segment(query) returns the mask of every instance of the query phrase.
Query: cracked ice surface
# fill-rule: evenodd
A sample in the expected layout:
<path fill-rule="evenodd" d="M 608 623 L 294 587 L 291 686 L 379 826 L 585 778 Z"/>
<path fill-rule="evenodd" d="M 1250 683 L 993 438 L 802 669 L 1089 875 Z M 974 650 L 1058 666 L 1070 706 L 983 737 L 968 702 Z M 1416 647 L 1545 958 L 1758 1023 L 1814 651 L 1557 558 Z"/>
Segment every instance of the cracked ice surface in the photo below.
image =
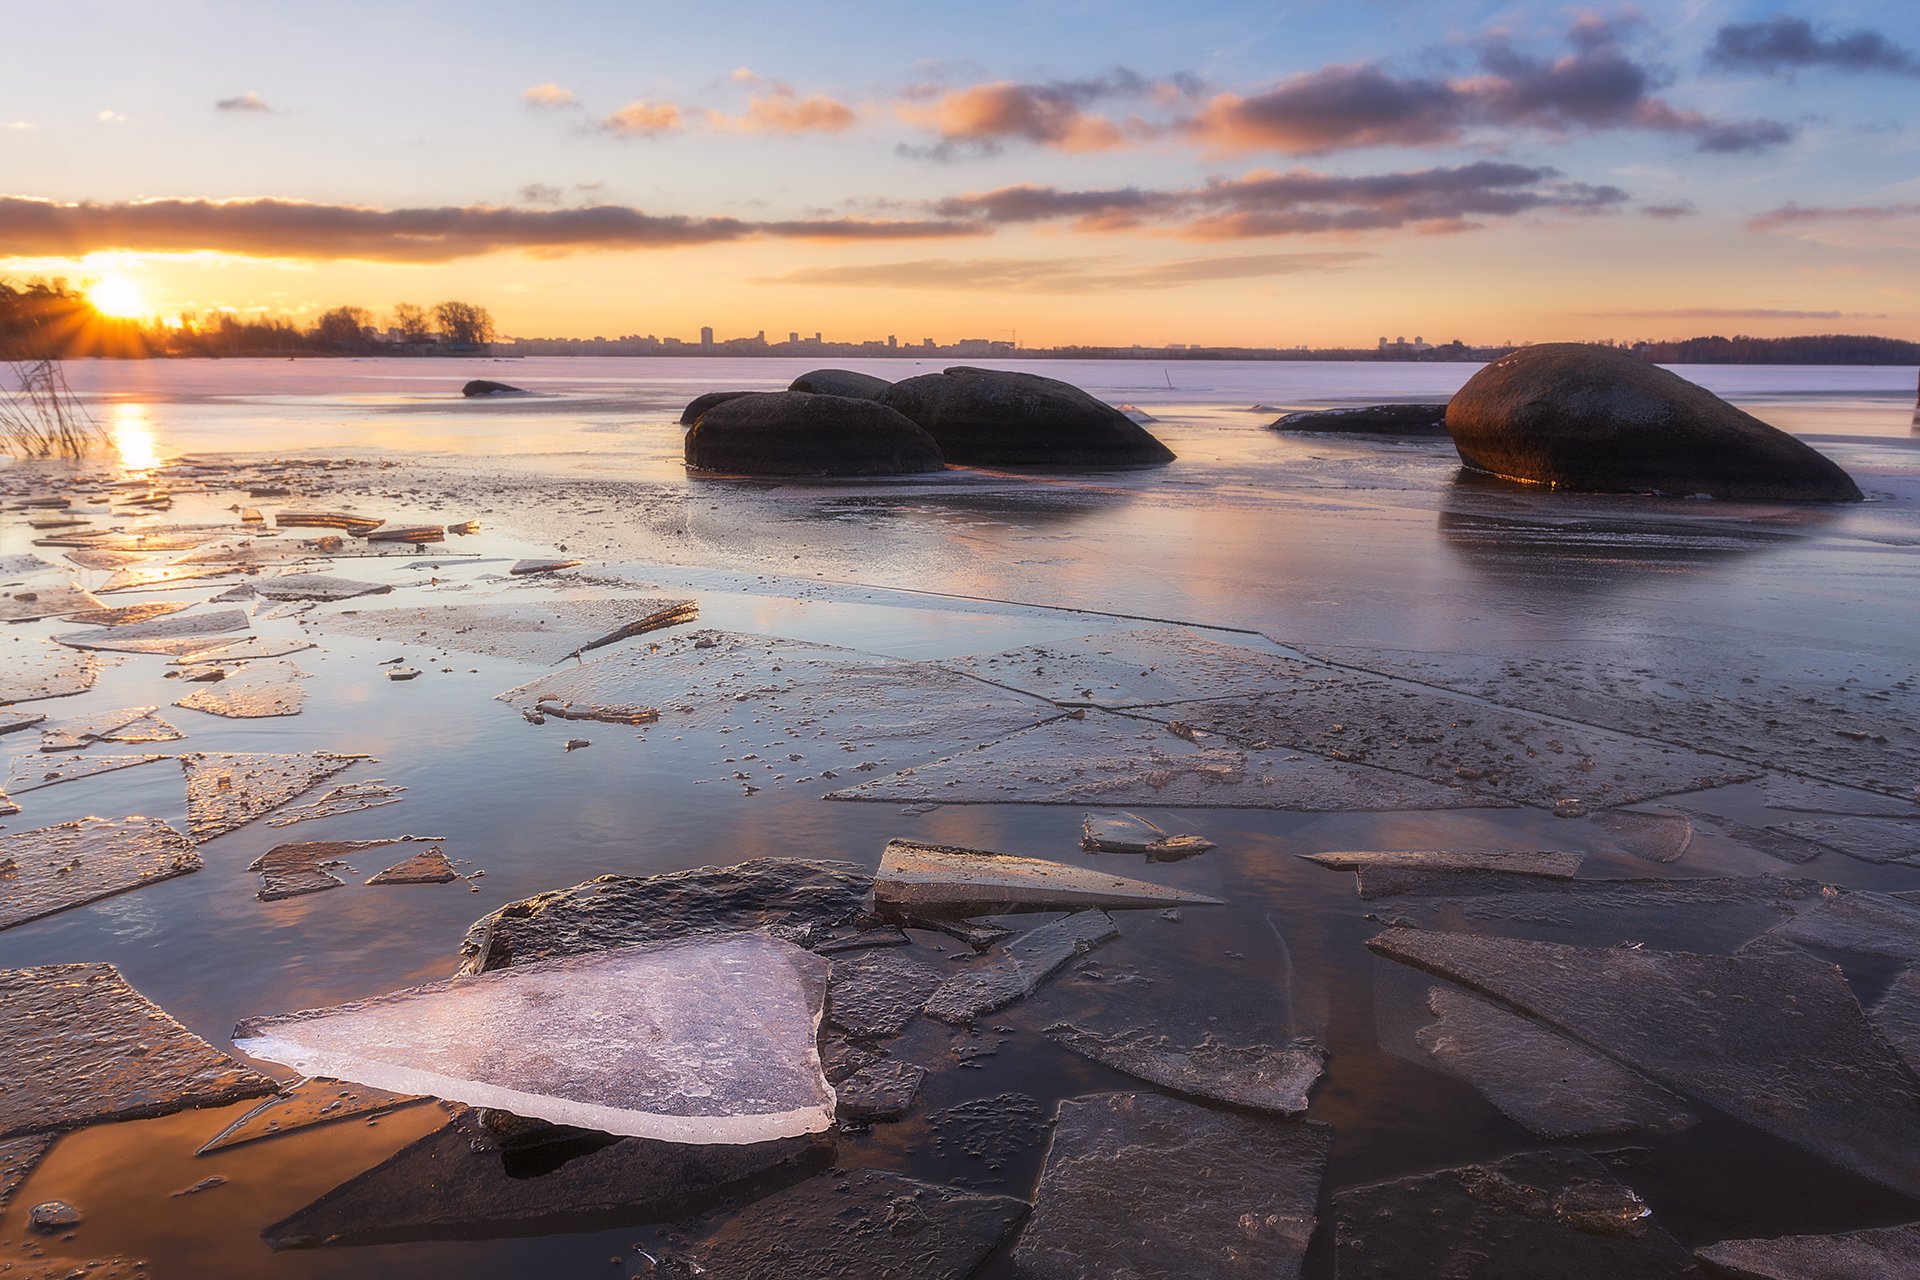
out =
<path fill-rule="evenodd" d="M 292 800 L 365 757 L 325 753 L 299 754 L 194 753 L 180 757 L 186 778 L 190 834 L 197 843 L 234 830 Z"/>
<path fill-rule="evenodd" d="M 1303 682 L 1331 676 L 1326 667 L 1179 628 L 1145 628 L 968 657 L 943 664 L 977 677 L 1063 703 L 1089 702 L 1105 707 L 1137 706 L 1282 691 Z"/>
<path fill-rule="evenodd" d="M 1085 907 L 1126 908 L 1189 904 L 1218 905 L 1221 900 L 1111 874 L 1097 869 L 1014 855 L 896 839 L 888 843 L 873 884 L 876 904 L 932 913 L 993 914 L 1003 909 L 1054 910 Z"/>
<path fill-rule="evenodd" d="M 136 816 L 117 823 L 96 818 L 0 837 L 0 930 L 202 868 L 202 862 L 193 845 L 163 821 Z"/>
<path fill-rule="evenodd" d="M 825 960 L 763 934 L 745 933 L 643 945 L 529 964 L 410 989 L 340 1007 L 252 1020 L 236 1029 L 236 1045 L 249 1054 L 291 1066 L 305 1074 L 350 1080 L 391 1091 L 432 1095 L 563 1125 L 692 1144 L 749 1144 L 823 1131 L 834 1121 L 834 1093 L 823 1076 L 816 1041 L 829 972 Z"/>
<path fill-rule="evenodd" d="M 0 643 L 0 705 L 43 699 L 72 696 L 93 687 L 99 669 L 98 661 L 89 655 L 61 648 L 45 641 L 14 637 L 10 642 Z"/>
<path fill-rule="evenodd" d="M 518 661 L 547 664 L 661 627 L 677 625 L 693 618 L 693 601 L 650 598 L 615 598 L 611 599 L 543 601 L 537 604 L 483 604 L 410 607 L 341 613 L 321 620 L 325 629 L 396 644 L 415 644 Z"/>

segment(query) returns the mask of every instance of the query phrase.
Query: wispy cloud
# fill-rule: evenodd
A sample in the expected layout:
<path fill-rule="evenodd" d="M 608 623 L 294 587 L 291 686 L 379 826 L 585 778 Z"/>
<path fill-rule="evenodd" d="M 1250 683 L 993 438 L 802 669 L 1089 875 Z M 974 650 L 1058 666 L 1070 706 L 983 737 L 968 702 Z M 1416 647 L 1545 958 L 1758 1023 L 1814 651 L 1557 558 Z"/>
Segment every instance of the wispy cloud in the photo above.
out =
<path fill-rule="evenodd" d="M 1674 220 L 1696 216 L 1698 211 L 1691 201 L 1682 201 L 1647 205 L 1640 208 L 1640 213 L 1647 217 L 1663 220 Z"/>
<path fill-rule="evenodd" d="M 1038 259 L 1018 258 L 922 259 L 896 262 L 805 268 L 755 281 L 761 283 L 916 290 L 1074 294 L 1170 289 L 1211 281 L 1248 279 L 1343 270 L 1370 259 L 1373 254 L 1350 252 L 1230 255 L 1180 259 L 1150 264 L 1131 264 L 1110 256 Z"/>
<path fill-rule="evenodd" d="M 1584 313 L 1590 316 L 1649 320 L 1666 319 L 1731 320 L 1768 319 L 1819 320 L 1846 319 L 1879 319 L 1883 315 L 1832 310 L 1805 310 L 1758 307 L 1738 308 L 1716 307 L 1692 307 L 1648 310 L 1625 310 Z"/>
<path fill-rule="evenodd" d="M 562 110 L 577 107 L 578 103 L 572 91 L 556 83 L 548 82 L 526 89 L 521 96 L 524 103 L 530 108 L 538 110 Z"/>
<path fill-rule="evenodd" d="M 825 94 L 798 95 L 790 86 L 778 84 L 768 93 L 752 97 L 744 113 L 734 116 L 715 111 L 707 112 L 708 123 L 714 128 L 737 132 L 787 134 L 843 132 L 857 122 L 857 112 L 851 107 Z"/>
<path fill-rule="evenodd" d="M 1134 117 L 1118 120 L 1090 109 L 1102 100 L 1134 100 L 1166 105 L 1199 92 L 1200 80 L 1186 73 L 1156 79 L 1122 68 L 1101 77 L 1034 83 L 1003 80 L 952 88 L 926 84 L 909 91 L 895 109 L 903 120 L 935 130 L 942 141 L 933 147 L 904 149 L 917 158 L 948 160 L 967 154 L 990 154 L 1006 141 L 1020 141 L 1078 153 L 1122 147 L 1129 139 L 1153 136 L 1158 126 Z"/>
<path fill-rule="evenodd" d="M 649 138 L 680 130 L 682 126 L 682 116 L 678 106 L 671 103 L 654 103 L 643 100 L 636 100 L 602 118 L 596 126 L 602 131 L 622 138 Z"/>
<path fill-rule="evenodd" d="M 218 100 L 215 104 L 215 109 L 221 112 L 240 113 L 271 113 L 274 109 L 255 91 L 249 90 L 237 96 Z"/>
<path fill-rule="evenodd" d="M 125 114 L 111 108 L 103 108 L 96 114 L 96 119 L 99 123 L 108 124 L 121 124 L 126 122 L 127 118 Z"/>
<path fill-rule="evenodd" d="M 1726 70 L 1789 75 L 1799 70 L 1820 69 L 1920 76 L 1920 55 L 1896 44 L 1880 33 L 1866 28 L 1838 35 L 1821 35 L 1803 18 L 1781 16 L 1760 22 L 1724 25 L 1718 30 L 1705 58 L 1708 66 Z"/>
<path fill-rule="evenodd" d="M 1790 203 L 1752 217 L 1748 222 L 1749 229 L 1760 232 L 1776 231 L 1819 224 L 1868 223 L 1884 223 L 1920 217 L 1920 202 L 1880 205 L 1828 206 L 1806 206 Z"/>
<path fill-rule="evenodd" d="M 112 203 L 67 203 L 0 195 L 0 241 L 11 254 L 68 257 L 109 250 L 179 253 L 205 251 L 256 257 L 427 263 L 505 251 L 552 255 L 595 250 L 630 250 L 695 246 L 764 237 L 832 241 L 887 241 L 948 238 L 983 234 L 988 228 L 979 223 L 936 220 L 805 219 L 766 221 L 650 214 L 626 206 L 604 205 L 558 210 L 473 206 L 385 209 L 273 199 L 232 200 L 168 199 Z"/>

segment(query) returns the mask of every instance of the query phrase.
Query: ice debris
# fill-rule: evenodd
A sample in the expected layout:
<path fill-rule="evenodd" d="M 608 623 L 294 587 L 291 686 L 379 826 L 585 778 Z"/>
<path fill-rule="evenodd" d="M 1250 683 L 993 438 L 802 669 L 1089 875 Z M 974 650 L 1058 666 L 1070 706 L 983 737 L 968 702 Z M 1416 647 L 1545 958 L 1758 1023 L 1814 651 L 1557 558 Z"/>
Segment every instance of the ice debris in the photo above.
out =
<path fill-rule="evenodd" d="M 1892 1280 L 1896 1277 L 1920 1276 L 1920 1222 L 1831 1235 L 1810 1235 L 1725 1241 L 1699 1250 L 1697 1255 L 1716 1270 L 1740 1280 Z"/>
<path fill-rule="evenodd" d="M 860 1068 L 837 1085 L 839 1115 L 845 1119 L 858 1122 L 891 1121 L 900 1119 L 913 1105 L 928 1070 L 916 1064 L 894 1060 L 883 1060 Z"/>
<path fill-rule="evenodd" d="M 440 846 L 436 844 L 378 873 L 365 882 L 369 885 L 447 883 L 460 877 Z"/>
<path fill-rule="evenodd" d="M 693 601 L 614 597 L 601 599 L 548 601 L 537 604 L 488 604 L 427 606 L 344 613 L 325 619 L 322 625 L 333 630 L 393 643 L 430 644 L 435 647 L 517 661 L 549 664 L 640 634 L 692 620 L 697 611 Z"/>
<path fill-rule="evenodd" d="M 295 842 L 275 846 L 249 863 L 246 869 L 261 873 L 262 886 L 257 895 L 260 901 L 267 902 L 308 895 L 342 886 L 345 882 L 332 873 L 332 869 L 346 867 L 343 858 L 363 850 L 388 847 L 399 840 L 377 840 Z"/>
<path fill-rule="evenodd" d="M 828 1017 L 830 1024 L 856 1039 L 875 1040 L 896 1037 L 909 1025 L 944 979 L 939 971 L 906 955 L 883 951 L 870 951 L 833 961 L 828 996 Z"/>
<path fill-rule="evenodd" d="M 392 586 L 347 579 L 323 574 L 313 573 L 259 579 L 252 584 L 257 594 L 266 599 L 281 602 L 307 601 L 334 602 L 372 595 L 391 594 Z"/>
<path fill-rule="evenodd" d="M 1354 870 L 1360 898 L 1367 899 L 1404 894 L 1468 894 L 1515 887 L 1526 888 L 1545 880 L 1571 880 L 1584 860 L 1580 854 L 1550 851 L 1381 851 L 1330 851 L 1299 856 L 1329 868 Z"/>
<path fill-rule="evenodd" d="M 232 831 L 292 800 L 367 756 L 322 753 L 304 754 L 193 753 L 180 757 L 186 778 L 190 835 L 198 843 Z"/>
<path fill-rule="evenodd" d="M 1179 1045 L 1165 1036 L 1137 1028 L 1107 1035 L 1065 1022 L 1046 1027 L 1046 1034 L 1057 1044 L 1094 1061 L 1177 1093 L 1286 1117 L 1306 1112 L 1309 1092 L 1322 1074 L 1327 1053 L 1317 1045 L 1299 1044 L 1282 1047 L 1223 1043 L 1208 1035 L 1192 1045 Z"/>
<path fill-rule="evenodd" d="M 1150 861 L 1174 861 L 1213 849 L 1214 843 L 1197 835 L 1185 834 L 1172 835 L 1144 817 L 1128 813 L 1111 814 L 1087 814 L 1083 820 L 1082 848 L 1090 852 L 1145 854 Z"/>
<path fill-rule="evenodd" d="M 1024 933 L 1006 942 L 1004 951 L 947 977 L 925 1002 L 924 1011 L 930 1016 L 955 1025 L 963 1025 L 1024 998 L 1067 962 L 1118 936 L 1118 931 L 1103 911 L 1082 911 Z"/>
<path fill-rule="evenodd" d="M 873 883 L 876 905 L 932 914 L 987 915 L 1012 910 L 1060 910 L 1086 907 L 1125 908 L 1220 904 L 1220 900 L 1069 864 L 993 852 L 895 839 L 888 842 Z"/>
<path fill-rule="evenodd" d="M 759 932 L 633 946 L 530 964 L 423 986 L 340 1007 L 252 1020 L 235 1030 L 235 1044 L 247 1053 L 319 1075 L 505 1110 L 515 1115 L 615 1134 L 695 1144 L 750 1144 L 823 1131 L 833 1123 L 834 1093 L 823 1077 L 815 1041 L 828 978 L 825 960 Z"/>
<path fill-rule="evenodd" d="M 191 843 L 159 819 L 133 817 L 118 822 L 92 818 L 0 837 L 0 930 L 200 869 L 203 863 Z"/>

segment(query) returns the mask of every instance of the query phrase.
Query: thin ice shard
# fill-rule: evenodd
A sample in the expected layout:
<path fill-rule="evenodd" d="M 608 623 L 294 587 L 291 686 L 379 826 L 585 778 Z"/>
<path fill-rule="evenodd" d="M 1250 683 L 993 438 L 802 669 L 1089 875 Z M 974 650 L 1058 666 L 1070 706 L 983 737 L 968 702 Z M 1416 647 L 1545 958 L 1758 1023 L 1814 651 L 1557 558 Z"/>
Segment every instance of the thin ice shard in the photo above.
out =
<path fill-rule="evenodd" d="M 351 580 L 317 573 L 258 579 L 251 584 L 257 594 L 266 599 L 281 602 L 304 601 L 333 602 L 371 595 L 390 594 L 393 589 L 390 585 Z"/>
<path fill-rule="evenodd" d="M 341 887 L 345 882 L 333 874 L 331 868 L 344 867 L 343 858 L 364 850 L 391 846 L 399 840 L 295 842 L 276 846 L 252 861 L 246 869 L 261 873 L 262 886 L 257 895 L 260 901 L 277 901 Z"/>
<path fill-rule="evenodd" d="M 69 615 L 68 621 L 78 624 L 107 627 L 116 627 L 149 622 L 190 608 L 191 604 L 176 602 L 154 602 L 107 608 Z"/>
<path fill-rule="evenodd" d="M 200 869 L 203 863 L 191 843 L 161 820 L 137 817 L 115 822 L 93 818 L 0 837 L 0 930 Z"/>
<path fill-rule="evenodd" d="M 691 620 L 695 603 L 651 598 L 614 598 L 610 599 L 549 601 L 538 604 L 491 604 L 430 606 L 345 613 L 323 620 L 329 629 L 397 644 L 406 643 L 527 662 L 549 664 L 654 629 Z"/>
<path fill-rule="evenodd" d="M 1896 978 L 1871 1012 L 1872 1020 L 1884 1038 L 1916 1076 L 1920 1078 L 1920 971 L 1909 969 Z"/>
<path fill-rule="evenodd" d="M 236 1044 L 247 1053 L 319 1075 L 506 1110 L 516 1115 L 610 1133 L 695 1144 L 752 1144 L 824 1131 L 834 1122 L 834 1093 L 822 1074 L 816 1043 L 828 969 L 821 958 L 765 935 L 752 933 L 684 939 L 530 964 L 423 986 L 336 1008 L 253 1020 L 236 1029 Z"/>
<path fill-rule="evenodd" d="M 149 753 L 145 754 L 104 756 L 93 755 L 64 757 L 57 759 L 29 758 L 18 763 L 8 781 L 9 789 L 22 794 L 46 787 L 122 769 L 177 758 L 168 754 Z"/>
<path fill-rule="evenodd" d="M 1243 1045 L 1222 1043 L 1209 1036 L 1192 1045 L 1180 1045 L 1165 1037 L 1138 1028 L 1107 1035 L 1063 1022 L 1046 1028 L 1046 1034 L 1057 1044 L 1094 1061 L 1180 1094 L 1218 1101 L 1243 1108 L 1285 1116 L 1299 1115 L 1307 1110 L 1309 1092 L 1323 1072 L 1326 1052 L 1317 1045 Z"/>
<path fill-rule="evenodd" d="M 300 713 L 304 706 L 305 692 L 300 682 L 305 676 L 295 664 L 275 660 L 247 666 L 176 701 L 175 706 L 227 718 L 250 719 L 292 716 Z"/>
<path fill-rule="evenodd" d="M 460 877 L 438 844 L 383 870 L 366 881 L 368 885 L 447 883 Z"/>
<path fill-rule="evenodd" d="M 245 631 L 251 626 L 247 614 L 239 610 L 218 610 L 205 613 L 178 614 L 143 623 L 54 636 L 57 643 L 76 649 L 110 650 L 140 653 L 185 652 L 210 645 L 206 637 Z"/>
<path fill-rule="evenodd" d="M 1769 776 L 1763 789 L 1767 808 L 1793 811 L 1869 817 L 1920 818 L 1920 799 L 1893 797 L 1878 793 L 1828 785 L 1790 776 Z"/>
<path fill-rule="evenodd" d="M 194 753 L 180 757 L 186 776 L 190 836 L 198 843 L 236 829 L 300 796 L 325 780 L 367 757 L 325 753 L 295 754 Z"/>
<path fill-rule="evenodd" d="M 946 664 L 980 679 L 1018 689 L 1064 704 L 1084 703 L 1112 708 L 1255 694 L 1286 689 L 1331 675 L 1324 667 L 1179 627 L 1136 629 L 964 658 Z"/>
<path fill-rule="evenodd" d="M 0 705 L 75 695 L 92 688 L 98 673 L 100 663 L 89 654 L 67 651 L 41 640 L 26 638 L 13 638 L 0 642 Z"/>
<path fill-rule="evenodd" d="M 1187 1280 L 1192 1277 L 1297 1277 L 1313 1234 L 1331 1133 L 1326 1126 L 1235 1114 L 1149 1093 L 1111 1093 L 1061 1102 L 1032 1214 L 1013 1256 L 1023 1275 L 1045 1280 L 1127 1276 L 1132 1280 Z"/>
<path fill-rule="evenodd" d="M 1083 820 L 1082 848 L 1090 852 L 1143 854 L 1153 861 L 1170 861 L 1182 859 L 1215 848 L 1213 842 L 1192 834 L 1170 834 L 1152 822 L 1135 814 L 1087 814 Z"/>
<path fill-rule="evenodd" d="M 748 1207 L 692 1249 L 703 1274 L 735 1280 L 804 1280 L 839 1276 L 867 1280 L 968 1280 L 1018 1222 L 1027 1206 L 1011 1197 L 983 1195 L 925 1183 L 888 1171 L 862 1168 L 839 1178 L 817 1177 Z"/>
<path fill-rule="evenodd" d="M 158 709 L 154 705 L 90 712 L 77 716 L 48 721 L 40 726 L 42 737 L 40 751 L 47 752 L 78 750 L 93 742 L 112 739 L 117 733 L 150 716 Z"/>
<path fill-rule="evenodd" d="M 1698 1256 L 1716 1269 L 1740 1280 L 1894 1280 L 1898 1277 L 1920 1276 L 1920 1222 L 1832 1235 L 1812 1235 L 1726 1241 L 1698 1250 Z"/>
<path fill-rule="evenodd" d="M 378 780 L 368 780 L 341 785 L 307 804 L 286 808 L 266 820 L 266 825 L 272 827 L 287 827 L 299 822 L 351 813 L 398 803 L 405 788 Z"/>
<path fill-rule="evenodd" d="M 137 993 L 110 964 L 64 964 L 0 971 L 0 1137 L 77 1128 L 98 1122 L 163 1115 L 191 1106 L 215 1105 L 274 1092 L 275 1082 L 244 1067 L 192 1033 Z"/>
<path fill-rule="evenodd" d="M 284 657 L 314 648 L 314 644 L 305 640 L 289 637 L 250 636 L 242 641 L 218 643 L 206 648 L 191 650 L 174 659 L 170 665 L 185 666 L 220 663 L 225 664 Z"/>
<path fill-rule="evenodd" d="M 1408 893 L 1429 894 L 1470 893 L 1573 878 L 1584 859 L 1578 854 L 1550 851 L 1474 851 L 1335 851 L 1299 855 L 1329 868 L 1354 870 L 1360 897 L 1367 899 Z"/>
<path fill-rule="evenodd" d="M 355 1117 L 373 1118 L 426 1100 L 421 1098 L 338 1081 L 320 1079 L 303 1081 L 250 1109 L 196 1150 L 200 1156 Z"/>
<path fill-rule="evenodd" d="M 1605 949 L 1394 928 L 1368 941 L 1374 951 L 1487 994 L 1681 1093 L 1697 1097 L 1733 1117 L 1909 1195 L 1920 1193 L 1920 1089 L 1868 1022 L 1838 969 L 1800 953 L 1725 957 L 1621 948 Z"/>
<path fill-rule="evenodd" d="M 840 1117 L 857 1122 L 880 1122 L 898 1120 L 910 1110 L 928 1073 L 926 1068 L 907 1062 L 888 1060 L 864 1065 L 836 1085 Z"/>
<path fill-rule="evenodd" d="M 997 914 L 1006 910 L 1056 910 L 1095 907 L 1112 909 L 1219 904 L 1221 900 L 1067 864 L 993 852 L 895 839 L 887 844 L 873 885 L 876 905 L 906 910 L 967 915 Z"/>
<path fill-rule="evenodd" d="M 963 1025 L 1024 998 L 1067 962 L 1118 936 L 1119 931 L 1104 913 L 1096 910 L 1076 913 L 1009 940 L 1003 953 L 946 978 L 927 1000 L 923 1010 L 930 1016 L 955 1025 Z"/>
<path fill-rule="evenodd" d="M 101 600 L 76 585 L 69 584 L 61 586 L 44 586 L 0 592 L 0 623 L 13 623 L 65 616 L 97 610 L 103 607 Z"/>
<path fill-rule="evenodd" d="M 1695 1120 L 1681 1101 L 1657 1085 L 1602 1056 L 1492 1002 L 1450 988 L 1433 987 L 1428 996 L 1429 1007 L 1439 1020 L 1416 1033 L 1419 1044 L 1445 1069 L 1472 1084 L 1489 1102 L 1539 1137 L 1554 1139 L 1622 1134 L 1642 1130 L 1669 1131 L 1687 1127 Z"/>

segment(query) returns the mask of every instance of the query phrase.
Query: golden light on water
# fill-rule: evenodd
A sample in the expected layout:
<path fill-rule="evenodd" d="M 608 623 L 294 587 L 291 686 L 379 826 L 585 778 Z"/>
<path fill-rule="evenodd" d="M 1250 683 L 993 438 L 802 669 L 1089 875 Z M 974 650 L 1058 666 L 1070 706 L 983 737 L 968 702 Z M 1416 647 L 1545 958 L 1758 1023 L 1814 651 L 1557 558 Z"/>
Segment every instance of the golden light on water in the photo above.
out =
<path fill-rule="evenodd" d="M 147 405 L 135 403 L 125 403 L 112 406 L 108 427 L 112 442 L 124 466 L 131 470 L 144 471 L 157 466 L 161 460 L 153 427 L 147 415 Z"/>
<path fill-rule="evenodd" d="M 145 301 L 137 285 L 124 275 L 106 274 L 86 289 L 87 299 L 97 312 L 107 317 L 124 319 L 137 318 L 146 313 Z"/>

